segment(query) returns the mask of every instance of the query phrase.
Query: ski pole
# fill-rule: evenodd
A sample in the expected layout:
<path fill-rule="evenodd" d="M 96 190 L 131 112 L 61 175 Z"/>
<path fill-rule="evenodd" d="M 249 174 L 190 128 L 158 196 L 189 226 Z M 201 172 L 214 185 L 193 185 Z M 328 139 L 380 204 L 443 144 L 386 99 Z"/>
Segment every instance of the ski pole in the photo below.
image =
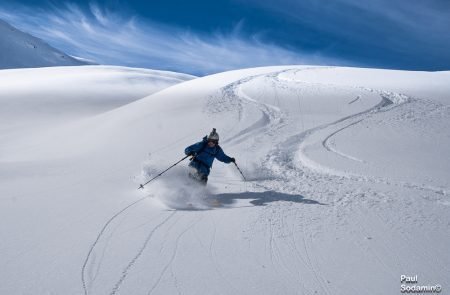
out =
<path fill-rule="evenodd" d="M 147 186 L 147 184 L 163 174 L 167 171 L 175 166 L 190 156 L 191 155 L 188 155 L 184 157 L 180 160 L 171 166 L 154 177 L 145 183 L 144 184 L 140 184 L 139 188 L 137 189 L 143 189 L 146 184 Z"/>
<path fill-rule="evenodd" d="M 247 181 L 245 177 L 239 167 L 236 163 L 237 162 L 233 162 L 238 170 L 242 176 L 245 182 L 246 181 Z"/>

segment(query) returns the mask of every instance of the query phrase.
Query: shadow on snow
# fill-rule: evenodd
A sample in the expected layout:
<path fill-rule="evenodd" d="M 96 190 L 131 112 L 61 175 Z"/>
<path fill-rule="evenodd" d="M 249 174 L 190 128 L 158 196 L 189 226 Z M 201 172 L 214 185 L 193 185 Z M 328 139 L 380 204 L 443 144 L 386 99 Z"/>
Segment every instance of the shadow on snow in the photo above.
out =
<path fill-rule="evenodd" d="M 219 194 L 211 196 L 208 199 L 213 202 L 218 204 L 221 206 L 226 205 L 230 205 L 236 201 L 234 200 L 242 200 L 251 199 L 250 203 L 256 206 L 264 206 L 268 204 L 268 203 L 280 201 L 299 203 L 317 205 L 327 205 L 315 200 L 307 199 L 301 195 L 292 195 L 278 192 L 274 191 L 266 191 L 264 192 L 253 192 L 235 193 L 231 193 Z"/>

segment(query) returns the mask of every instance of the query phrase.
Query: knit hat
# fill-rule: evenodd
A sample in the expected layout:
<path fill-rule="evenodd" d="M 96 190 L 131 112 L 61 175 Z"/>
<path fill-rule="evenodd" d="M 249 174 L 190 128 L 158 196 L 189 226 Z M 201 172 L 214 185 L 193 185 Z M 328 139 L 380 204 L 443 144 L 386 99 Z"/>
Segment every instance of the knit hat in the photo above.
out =
<path fill-rule="evenodd" d="M 219 135 L 216 131 L 216 128 L 213 128 L 211 132 L 208 137 L 208 140 L 219 141 Z"/>

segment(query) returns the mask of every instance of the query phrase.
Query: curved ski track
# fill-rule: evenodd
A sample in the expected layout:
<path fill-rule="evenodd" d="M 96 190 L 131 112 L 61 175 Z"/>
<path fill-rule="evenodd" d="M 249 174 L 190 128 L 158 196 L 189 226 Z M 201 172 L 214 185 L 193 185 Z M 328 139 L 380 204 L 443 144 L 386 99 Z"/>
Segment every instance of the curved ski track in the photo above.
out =
<path fill-rule="evenodd" d="M 156 281 L 148 292 L 147 294 L 149 295 L 153 293 L 153 292 L 158 286 L 168 269 L 171 268 L 174 261 L 178 253 L 179 244 L 181 239 L 187 232 L 193 228 L 193 226 L 200 222 L 203 217 L 199 215 L 199 217 L 194 219 L 180 234 L 178 234 L 175 240 L 175 244 L 174 249 L 171 256 L 170 256 L 169 260 L 162 269 Z M 178 282 L 172 270 L 172 277 L 174 281 L 174 285 L 178 291 Z M 174 211 L 174 213 L 178 211 Z"/>
<path fill-rule="evenodd" d="M 117 293 L 120 287 L 128 275 L 128 274 L 130 270 L 143 253 L 151 239 L 154 233 L 161 227 L 176 214 L 177 211 L 173 211 L 173 212 L 169 214 L 166 218 L 155 226 L 150 232 L 146 238 L 144 242 L 140 248 L 137 253 L 133 258 L 127 265 L 122 272 L 122 274 L 118 281 L 115 284 L 111 292 L 110 291 L 110 295 L 113 295 Z"/>
<path fill-rule="evenodd" d="M 341 132 L 348 129 L 381 112 L 386 112 L 403 105 L 410 104 L 425 103 L 414 98 L 398 93 L 361 87 L 346 86 L 342 88 L 355 89 L 378 94 L 381 99 L 379 103 L 367 110 L 344 117 L 333 122 L 294 134 L 276 145 L 267 155 L 262 168 L 266 171 L 271 173 L 274 179 L 286 181 L 300 177 L 313 178 L 326 176 L 326 178 L 333 176 L 344 177 L 351 180 L 385 184 L 432 192 L 438 194 L 447 194 L 445 190 L 408 182 L 395 182 L 385 178 L 354 174 L 334 170 L 314 162 L 302 152 L 302 144 L 310 137 L 321 130 L 330 129 L 329 133 L 322 139 L 322 146 L 327 150 L 347 159 L 363 163 L 364 161 L 336 150 L 331 144 L 331 139 Z M 231 100 L 239 100 L 240 102 L 233 101 L 234 105 L 238 104 L 240 113 L 245 112 L 245 104 L 253 104 L 261 113 L 261 119 L 233 136 L 227 142 L 238 142 L 250 134 L 255 141 L 265 136 L 264 134 L 272 135 L 277 131 L 286 127 L 289 120 L 288 114 L 276 106 L 260 102 L 248 96 L 241 88 L 244 84 L 254 79 L 263 77 L 269 79 L 273 79 L 273 86 L 283 87 L 283 83 L 287 83 L 286 88 L 290 87 L 289 83 L 305 83 L 299 80 L 280 79 L 279 75 L 292 71 L 302 71 L 310 69 L 285 70 L 273 73 L 248 77 L 230 84 L 222 89 L 223 95 Z M 300 167 L 294 159 L 300 146 Z M 433 104 L 434 109 L 443 107 L 429 101 L 428 105 Z M 352 103 L 361 98 L 357 97 Z M 276 167 L 276 171 L 272 170 Z"/>
<path fill-rule="evenodd" d="M 104 234 L 106 230 L 113 221 L 120 215 L 126 211 L 130 208 L 144 200 L 150 197 L 151 196 L 145 196 L 128 205 L 121 210 L 119 211 L 110 218 L 104 225 L 97 235 L 96 239 L 90 247 L 87 254 L 82 266 L 81 271 L 81 279 L 84 292 L 85 295 L 89 294 L 88 293 L 88 289 L 85 276 L 86 268 L 90 258 L 96 246 L 101 238 Z"/>

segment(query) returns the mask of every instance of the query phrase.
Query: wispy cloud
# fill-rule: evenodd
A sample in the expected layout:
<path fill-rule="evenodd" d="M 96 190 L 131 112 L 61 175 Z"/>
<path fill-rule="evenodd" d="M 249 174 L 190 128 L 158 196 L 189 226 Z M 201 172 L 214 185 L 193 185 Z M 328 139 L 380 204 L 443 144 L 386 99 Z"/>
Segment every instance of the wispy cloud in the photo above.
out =
<path fill-rule="evenodd" d="M 339 61 L 322 56 L 319 52 L 309 53 L 295 49 L 282 47 L 276 44 L 269 43 L 256 34 L 250 36 L 243 33 L 239 24 L 230 32 L 213 32 L 209 34 L 203 34 L 143 19 L 136 16 L 126 16 L 113 12 L 94 4 L 85 9 L 73 4 L 66 4 L 62 7 L 56 7 L 41 9 L 22 7 L 15 7 L 13 14 L 9 8 L 0 8 L 0 17 L 22 30 L 40 38 L 66 53 L 94 60 L 102 64 L 111 64 L 166 69 L 197 74 L 206 74 L 233 69 L 258 66 L 288 64 L 338 64 Z"/>

